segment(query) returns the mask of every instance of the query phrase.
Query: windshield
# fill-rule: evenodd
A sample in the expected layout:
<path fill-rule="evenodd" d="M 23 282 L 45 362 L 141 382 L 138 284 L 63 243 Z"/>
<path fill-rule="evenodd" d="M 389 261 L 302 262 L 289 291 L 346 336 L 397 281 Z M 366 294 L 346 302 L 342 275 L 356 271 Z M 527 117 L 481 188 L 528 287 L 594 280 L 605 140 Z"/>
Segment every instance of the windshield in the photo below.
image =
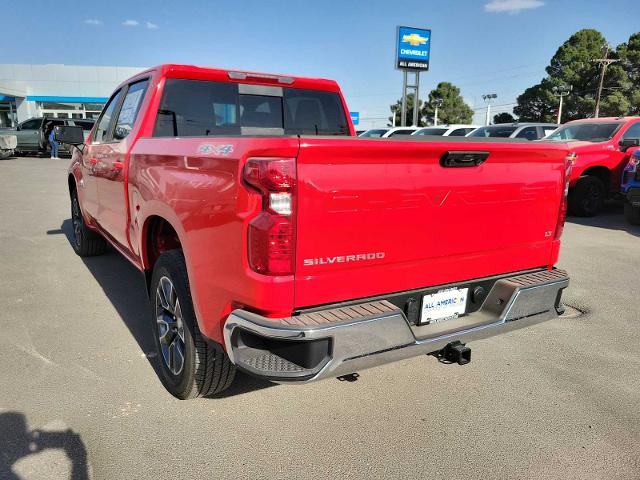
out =
<path fill-rule="evenodd" d="M 428 135 L 441 136 L 448 130 L 445 128 L 425 128 L 416 132 L 414 135 Z"/>
<path fill-rule="evenodd" d="M 388 130 L 386 129 L 372 129 L 374 130 L 370 130 L 366 131 L 360 135 L 360 137 L 365 138 L 378 138 L 385 134 Z"/>
<path fill-rule="evenodd" d="M 583 123 L 569 124 L 560 128 L 546 138 L 552 140 L 564 141 L 571 140 L 577 140 L 593 142 L 602 142 L 610 140 L 623 123 L 619 122 L 607 123 L 594 122 L 592 123 Z"/>
<path fill-rule="evenodd" d="M 477 129 L 468 135 L 470 137 L 486 137 L 503 138 L 507 138 L 516 130 L 517 126 L 489 126 L 483 127 Z"/>

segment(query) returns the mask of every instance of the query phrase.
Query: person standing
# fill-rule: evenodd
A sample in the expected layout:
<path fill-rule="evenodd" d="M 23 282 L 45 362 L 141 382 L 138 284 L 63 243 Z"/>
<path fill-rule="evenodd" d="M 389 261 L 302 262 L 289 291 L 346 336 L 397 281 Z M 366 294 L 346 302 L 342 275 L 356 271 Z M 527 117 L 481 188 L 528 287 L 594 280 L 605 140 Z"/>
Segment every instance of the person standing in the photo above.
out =
<path fill-rule="evenodd" d="M 55 140 L 54 131 L 54 127 L 53 122 L 49 122 L 46 128 L 49 133 L 48 138 L 51 148 L 51 159 L 59 159 L 58 155 L 59 147 L 59 143 Z"/>

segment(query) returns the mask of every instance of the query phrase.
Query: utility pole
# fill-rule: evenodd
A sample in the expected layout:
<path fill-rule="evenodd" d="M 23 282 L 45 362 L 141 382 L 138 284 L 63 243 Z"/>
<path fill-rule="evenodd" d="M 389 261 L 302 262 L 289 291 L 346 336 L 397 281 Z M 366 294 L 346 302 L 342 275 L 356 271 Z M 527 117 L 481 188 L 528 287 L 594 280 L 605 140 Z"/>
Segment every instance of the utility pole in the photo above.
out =
<path fill-rule="evenodd" d="M 439 107 L 441 107 L 443 103 L 443 99 L 434 99 L 433 104 L 435 110 L 434 111 L 434 126 L 438 126 L 438 113 Z"/>
<path fill-rule="evenodd" d="M 561 120 L 563 103 L 563 98 L 569 94 L 572 90 L 572 86 L 561 85 L 563 86 L 554 86 L 552 89 L 554 95 L 559 96 L 559 106 L 557 118 L 557 124 L 561 124 Z"/>
<path fill-rule="evenodd" d="M 599 112 L 601 99 L 601 95 L 603 87 L 604 78 L 607 66 L 611 64 L 620 61 L 616 59 L 608 59 L 609 47 L 608 43 L 605 46 L 604 58 L 597 59 L 593 59 L 592 61 L 601 65 L 601 71 L 599 85 L 597 92 L 596 103 L 595 107 L 594 118 L 599 118 Z"/>
<path fill-rule="evenodd" d="M 483 100 L 488 103 L 487 104 L 487 109 L 486 114 L 485 125 L 490 125 L 490 111 L 491 101 L 497 98 L 497 94 L 493 93 L 492 94 L 488 94 L 482 95 Z"/>

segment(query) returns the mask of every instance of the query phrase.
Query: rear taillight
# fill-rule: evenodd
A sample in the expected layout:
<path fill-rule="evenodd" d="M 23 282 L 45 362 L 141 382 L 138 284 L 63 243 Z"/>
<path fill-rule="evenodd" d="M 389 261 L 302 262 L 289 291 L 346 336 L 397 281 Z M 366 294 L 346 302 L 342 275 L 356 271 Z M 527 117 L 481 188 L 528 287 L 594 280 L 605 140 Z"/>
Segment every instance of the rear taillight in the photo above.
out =
<path fill-rule="evenodd" d="M 573 152 L 565 157 L 564 172 L 564 182 L 562 196 L 559 209 L 558 216 L 554 238 L 558 241 L 561 237 L 563 232 L 567 214 L 568 204 L 568 196 L 570 179 L 573 165 L 577 155 Z"/>
<path fill-rule="evenodd" d="M 245 183 L 260 192 L 262 196 L 262 211 L 249 222 L 248 235 L 248 254 L 249 264 L 254 271 L 267 275 L 288 275 L 294 273 L 295 251 L 295 200 L 296 182 L 295 159 L 289 158 L 250 158 L 245 165 L 243 176 Z"/>

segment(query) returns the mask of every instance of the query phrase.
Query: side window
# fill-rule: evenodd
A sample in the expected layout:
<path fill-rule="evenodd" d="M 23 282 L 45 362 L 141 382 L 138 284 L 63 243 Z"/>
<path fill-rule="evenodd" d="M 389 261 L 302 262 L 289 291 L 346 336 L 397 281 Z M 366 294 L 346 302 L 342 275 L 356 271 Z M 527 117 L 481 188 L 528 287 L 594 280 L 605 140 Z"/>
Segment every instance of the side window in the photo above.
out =
<path fill-rule="evenodd" d="M 521 130 L 516 136 L 516 138 L 524 138 L 530 141 L 538 139 L 537 127 L 533 126 L 531 127 L 526 127 Z"/>
<path fill-rule="evenodd" d="M 451 136 L 465 136 L 470 130 L 466 128 L 460 128 L 455 130 L 454 130 L 448 135 Z"/>
<path fill-rule="evenodd" d="M 32 119 L 26 121 L 20 125 L 21 130 L 37 130 L 40 126 L 43 120 L 39 119 Z"/>
<path fill-rule="evenodd" d="M 630 128 L 622 135 L 622 140 L 629 139 L 640 139 L 640 122 L 639 122 L 632 124 Z"/>
<path fill-rule="evenodd" d="M 148 80 L 143 80 L 130 85 L 120 110 L 114 131 L 113 138 L 118 141 L 126 138 L 132 129 L 138 114 L 148 84 Z"/>
<path fill-rule="evenodd" d="M 122 92 L 120 89 L 119 91 L 114 94 L 108 102 L 104 109 L 98 122 L 97 128 L 95 129 L 93 137 L 93 143 L 101 143 L 108 140 L 109 127 L 110 127 L 113 114 L 116 107 L 119 102 Z"/>

